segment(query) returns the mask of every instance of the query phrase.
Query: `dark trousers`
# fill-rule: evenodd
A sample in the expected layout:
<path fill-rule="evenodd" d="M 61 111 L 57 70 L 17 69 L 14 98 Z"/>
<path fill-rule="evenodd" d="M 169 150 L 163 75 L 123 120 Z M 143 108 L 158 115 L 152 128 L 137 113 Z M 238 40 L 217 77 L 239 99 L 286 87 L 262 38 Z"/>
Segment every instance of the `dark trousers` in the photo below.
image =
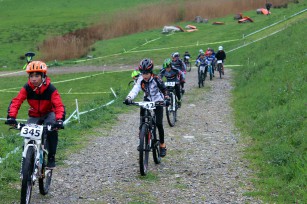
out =
<path fill-rule="evenodd" d="M 58 131 L 54 131 L 56 130 L 52 131 L 48 131 L 47 134 L 47 141 L 49 145 L 49 149 L 48 150 L 49 152 L 48 157 L 52 157 L 55 156 L 57 148 L 58 140 Z M 46 115 L 41 117 L 32 117 L 28 118 L 28 123 L 41 124 L 49 125 L 53 125 L 56 121 L 55 114 L 54 112 L 51 112 Z"/>
<path fill-rule="evenodd" d="M 180 102 L 181 99 L 181 86 L 180 88 L 181 85 L 180 84 L 176 84 L 175 86 L 175 90 L 177 98 Z"/>
<path fill-rule="evenodd" d="M 164 136 L 163 119 L 163 110 L 164 110 L 163 106 L 156 106 L 156 109 L 154 110 L 156 117 L 156 125 L 159 133 L 159 137 L 160 143 L 164 143 Z M 141 117 L 144 116 L 145 110 L 146 109 L 141 108 L 140 111 L 140 115 Z"/>

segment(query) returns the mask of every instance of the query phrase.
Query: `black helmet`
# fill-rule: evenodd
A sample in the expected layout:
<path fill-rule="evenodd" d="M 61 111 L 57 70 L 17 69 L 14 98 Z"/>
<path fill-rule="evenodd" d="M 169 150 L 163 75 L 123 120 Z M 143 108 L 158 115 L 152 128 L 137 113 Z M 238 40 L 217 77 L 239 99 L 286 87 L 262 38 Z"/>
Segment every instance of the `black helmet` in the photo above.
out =
<path fill-rule="evenodd" d="M 152 72 L 154 65 L 152 60 L 148 58 L 143 59 L 140 63 L 139 67 L 139 71 L 142 73 L 152 73 Z"/>

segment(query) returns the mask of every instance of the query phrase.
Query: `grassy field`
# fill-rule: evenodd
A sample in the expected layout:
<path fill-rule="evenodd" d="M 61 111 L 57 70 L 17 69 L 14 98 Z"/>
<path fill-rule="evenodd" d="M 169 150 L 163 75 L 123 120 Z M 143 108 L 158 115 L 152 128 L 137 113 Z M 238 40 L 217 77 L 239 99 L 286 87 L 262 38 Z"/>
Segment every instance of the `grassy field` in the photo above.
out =
<path fill-rule="evenodd" d="M 57 0 L 50 2 L 38 2 L 35 0 L 24 2 L 20 2 L 16 0 L 0 2 L 0 19 L 5 19 L 0 21 L 0 41 L 1 45 L 0 56 L 0 69 L 17 69 L 24 64 L 24 53 L 28 51 L 32 51 L 36 52 L 38 58 L 44 59 L 48 61 L 86 57 L 89 50 L 93 50 L 92 44 L 98 40 L 111 38 L 158 28 L 170 23 L 179 22 L 182 20 L 191 20 L 198 15 L 210 19 L 219 16 L 223 16 L 261 7 L 263 7 L 263 3 L 256 0 L 219 0 L 215 2 L 208 0 L 195 0 L 191 1 L 179 0 L 132 0 L 128 2 L 119 0 L 111 1 L 99 1 L 95 0 L 90 3 L 78 0 L 71 2 L 65 2 Z M 272 0 L 273 3 L 280 4 L 288 0 Z"/>
<path fill-rule="evenodd" d="M 291 15 L 306 8 L 306 0 L 298 4 L 290 4 L 288 9 L 273 9 L 271 16 L 257 15 L 255 11 L 244 12 L 244 16 L 249 16 L 254 19 L 254 23 L 239 24 L 233 20 L 233 15 L 218 19 L 214 19 L 207 24 L 198 24 L 198 32 L 189 33 L 185 32 L 169 35 L 161 34 L 161 29 L 157 29 L 95 43 L 92 48 L 92 60 L 78 63 L 74 60 L 59 62 L 64 65 L 95 65 L 99 66 L 108 65 L 136 65 L 144 57 L 151 57 L 158 65 L 174 51 L 182 53 L 187 50 L 191 52 L 193 59 L 197 54 L 199 49 L 216 48 L 222 44 L 228 52 L 227 59 L 227 65 L 243 65 L 234 69 L 236 73 L 234 81 L 233 104 L 235 111 L 236 123 L 250 147 L 247 149 L 246 156 L 251 162 L 251 167 L 258 173 L 254 183 L 257 189 L 249 194 L 260 197 L 267 203 L 306 203 L 306 175 L 307 145 L 306 141 L 307 125 L 306 101 L 307 95 L 306 49 L 304 45 L 306 41 L 306 12 L 248 37 L 242 39 L 243 36 L 289 17 Z M 111 86 L 119 96 L 114 104 L 82 116 L 80 124 L 75 121 L 69 124 L 60 134 L 59 155 L 59 162 L 76 149 L 86 144 L 88 132 L 98 125 L 109 128 L 116 119 L 115 115 L 127 110 L 122 106 L 121 102 L 128 92 L 127 84 L 130 79 L 130 72 L 115 73 L 80 73 L 57 75 L 51 75 L 52 80 L 61 93 L 69 116 L 75 109 L 75 99 L 78 98 L 80 109 L 82 111 L 97 107 L 115 98 L 110 91 Z M 8 158 L 0 164 L 0 196 L 5 203 L 11 203 L 19 197 L 19 184 L 20 150 L 15 154 L 9 154 Z M 25 82 L 26 76 L 0 78 L 0 118 L 5 118 L 8 104 Z M 88 11 L 84 17 L 77 12 L 65 13 L 59 9 L 58 18 L 66 19 L 71 18 L 76 19 L 76 24 L 70 27 L 64 23 L 56 29 L 67 30 L 85 26 L 94 21 L 99 12 L 97 8 L 92 8 L 88 5 L 68 5 L 73 8 L 81 7 Z M 21 138 L 15 136 L 16 132 L 7 131 L 7 127 L 0 123 L 0 155 L 2 159 L 22 143 Z M 14 50 L 23 50 L 22 54 L 30 48 L 27 44 L 34 35 L 27 34 L 18 41 L 14 40 L 0 51 L 2 57 L 6 49 L 8 58 L 19 56 Z M 16 27 L 27 28 L 27 22 L 22 22 L 12 13 L 11 23 L 0 22 L 1 35 L 13 36 Z M 52 25 L 55 20 L 49 11 L 45 11 L 45 25 L 52 30 L 57 28 Z M 251 42 L 284 28 L 285 30 L 258 42 Z M 25 6 L 14 9 L 23 15 L 30 15 L 22 10 L 30 7 L 29 1 Z M 27 105 L 21 108 L 19 118 L 26 118 Z M 225 22 L 225 26 L 212 26 L 213 20 Z M 183 27 L 193 22 L 181 22 L 175 24 Z M 43 40 L 44 35 L 37 34 L 36 40 Z M 54 5 L 53 13 L 56 7 L 55 3 L 48 3 L 48 7 Z M 244 45 L 248 46 L 232 51 L 231 50 Z M 109 5 L 110 11 L 116 8 Z M 88 78 L 77 79 L 88 75 Z M 88 94 L 92 92 L 101 92 L 94 94 Z M 64 8 L 66 3 L 61 2 Z M 134 1 L 136 6 L 139 1 Z M 13 7 L 5 7 L 9 10 Z M 2 26 L 8 26 L 7 30 Z M 88 13 L 93 14 L 91 18 Z"/>
<path fill-rule="evenodd" d="M 37 47 L 45 40 L 50 37 L 64 34 L 91 25 L 100 21 L 102 17 L 115 12 L 125 9 L 133 8 L 141 3 L 158 2 L 160 0 L 132 0 L 128 1 L 116 0 L 109 1 L 93 0 L 91 2 L 76 0 L 73 3 L 59 0 L 49 1 L 40 1 L 34 0 L 24 1 L 12 0 L 6 1 L 0 1 L 0 42 L 1 46 L 0 55 L 0 70 L 3 66 L 13 69 L 20 67 L 24 64 L 23 55 L 28 51 L 35 51 L 39 59 L 40 55 Z"/>

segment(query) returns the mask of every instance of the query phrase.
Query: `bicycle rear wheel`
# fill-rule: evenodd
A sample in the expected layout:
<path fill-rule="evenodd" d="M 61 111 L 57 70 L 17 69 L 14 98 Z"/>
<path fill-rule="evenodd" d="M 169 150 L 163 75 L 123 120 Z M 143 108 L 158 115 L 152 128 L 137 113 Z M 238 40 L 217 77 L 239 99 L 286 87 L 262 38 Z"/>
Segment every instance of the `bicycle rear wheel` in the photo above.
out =
<path fill-rule="evenodd" d="M 147 125 L 145 124 L 143 124 L 141 128 L 139 142 L 139 159 L 140 173 L 143 177 L 144 176 L 147 174 L 148 169 L 149 151 L 150 151 L 149 146 L 149 140 L 148 140 L 150 135 L 149 135 L 150 133 Z"/>
<path fill-rule="evenodd" d="M 177 110 L 176 105 L 176 101 L 174 93 L 171 93 L 170 102 L 171 104 L 167 107 L 166 108 L 166 113 L 168 124 L 172 127 L 174 127 L 175 126 Z"/>
<path fill-rule="evenodd" d="M 218 63 L 218 70 L 220 78 L 222 78 L 222 64 L 220 63 Z"/>
<path fill-rule="evenodd" d="M 47 162 L 47 158 L 48 156 L 46 152 L 44 152 L 43 155 L 43 161 L 41 173 L 41 177 L 39 179 L 39 189 L 41 194 L 44 195 L 48 194 L 49 188 L 51 184 L 52 174 L 52 169 L 48 169 L 46 168 Z"/>
<path fill-rule="evenodd" d="M 21 198 L 20 203 L 22 204 L 26 204 L 30 203 L 33 185 L 33 181 L 32 181 L 34 169 L 35 153 L 34 147 L 30 146 L 27 151 L 26 158 L 23 158 L 22 167 L 22 177 L 21 194 Z"/>

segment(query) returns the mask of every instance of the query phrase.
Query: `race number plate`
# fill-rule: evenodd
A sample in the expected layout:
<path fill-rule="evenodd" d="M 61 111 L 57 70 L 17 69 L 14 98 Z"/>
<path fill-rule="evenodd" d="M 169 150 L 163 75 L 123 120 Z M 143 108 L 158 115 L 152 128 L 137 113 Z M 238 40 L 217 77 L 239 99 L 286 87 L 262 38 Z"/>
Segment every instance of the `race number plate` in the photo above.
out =
<path fill-rule="evenodd" d="M 141 102 L 139 105 L 146 109 L 147 109 L 151 110 L 157 108 L 155 106 L 155 102 Z"/>
<path fill-rule="evenodd" d="M 200 66 L 200 71 L 204 71 L 203 72 L 205 71 L 205 66 Z"/>
<path fill-rule="evenodd" d="M 165 86 L 175 87 L 173 86 L 175 86 L 175 82 L 165 82 Z"/>
<path fill-rule="evenodd" d="M 41 139 L 43 131 L 43 126 L 41 125 L 32 124 L 28 124 L 21 128 L 20 136 L 31 139 L 37 140 Z"/>
<path fill-rule="evenodd" d="M 222 60 L 217 60 L 217 63 L 222 63 Z"/>

